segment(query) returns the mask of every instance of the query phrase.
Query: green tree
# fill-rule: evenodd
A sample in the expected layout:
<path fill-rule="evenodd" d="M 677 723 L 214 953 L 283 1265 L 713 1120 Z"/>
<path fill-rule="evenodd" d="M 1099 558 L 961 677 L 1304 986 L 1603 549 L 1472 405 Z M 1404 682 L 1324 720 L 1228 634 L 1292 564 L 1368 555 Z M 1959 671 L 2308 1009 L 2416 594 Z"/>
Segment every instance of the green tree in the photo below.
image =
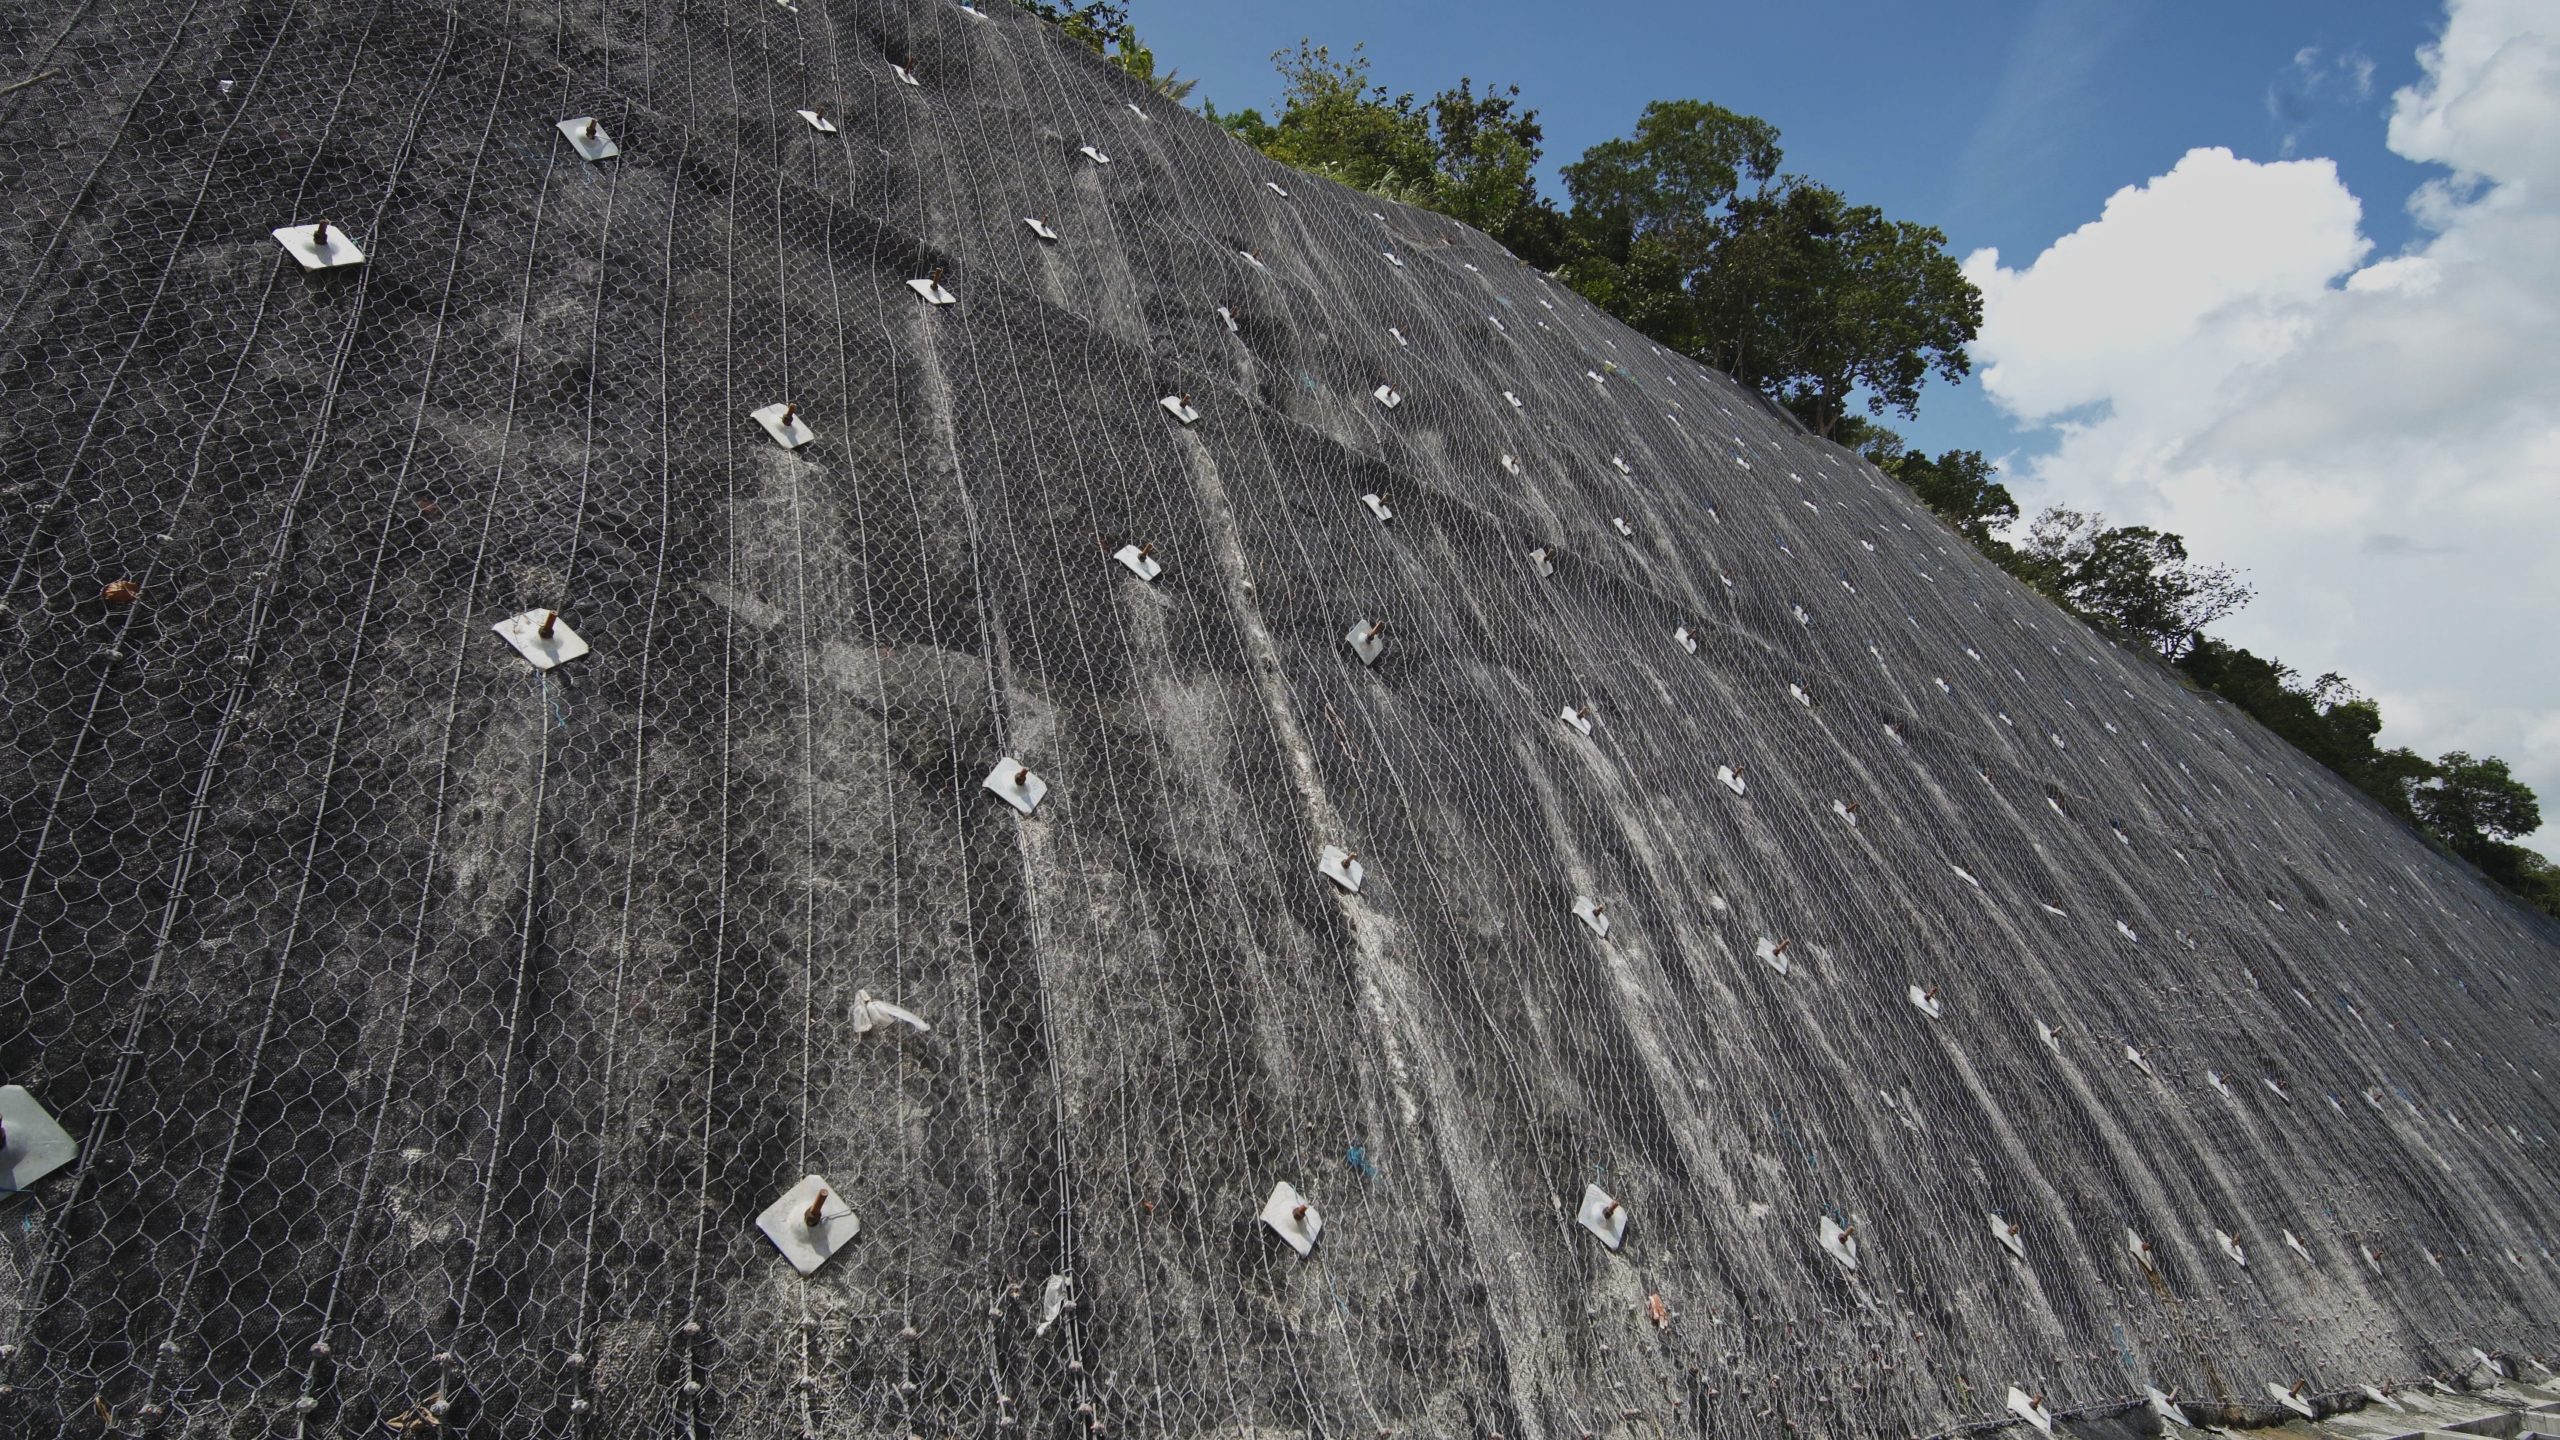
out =
<path fill-rule="evenodd" d="M 1396 197 L 1433 195 L 1438 158 L 1427 111 L 1411 94 L 1393 95 L 1370 81 L 1370 63 L 1361 47 L 1355 46 L 1347 59 L 1336 60 L 1329 48 L 1303 40 L 1296 52 L 1280 51 L 1272 56 L 1285 84 L 1280 118 L 1256 144 L 1276 159 L 1351 186 Z"/>
<path fill-rule="evenodd" d="M 2535 792 L 2513 776 L 2506 761 L 2495 757 L 2474 757 L 2465 751 L 2451 751 L 2438 758 L 2433 778 L 2415 788 L 2412 799 L 2420 823 L 2459 855 L 2476 862 L 2494 846 L 2534 831 L 2542 823 Z"/>
<path fill-rule="evenodd" d="M 1967 346 L 1981 323 L 1981 300 L 1935 228 L 1895 220 L 1804 177 L 1778 174 L 1783 155 L 1775 126 L 1707 102 L 1688 100 L 1649 104 L 1631 136 L 1594 146 L 1564 171 L 1576 251 L 1563 272 L 1578 291 L 1652 338 L 1763 390 L 1825 437 L 1840 437 L 1861 391 L 1869 414 L 1916 414 L 1920 391 L 1932 375 L 1954 383 L 1971 371 Z"/>
<path fill-rule="evenodd" d="M 1177 103 L 1187 100 L 1198 84 L 1197 79 L 1182 78 L 1176 70 L 1157 71 L 1154 52 L 1141 42 L 1133 25 L 1123 22 L 1114 36 L 1113 64 L 1136 78 L 1156 93 Z"/>
<path fill-rule="evenodd" d="M 2379 706 L 2333 672 L 2305 684 L 2292 668 L 2222 641 L 2202 637 L 2177 662 L 2178 669 L 2191 680 L 2236 705 L 2300 751 L 2343 777 L 2377 802 L 2414 825 L 2418 819 L 2411 800 L 2414 788 L 2436 775 L 2435 765 L 2407 748 L 2384 749 L 2377 743 L 2383 724 Z"/>
<path fill-rule="evenodd" d="M 1258 108 L 1250 107 L 1234 111 L 1221 111 L 1213 101 L 1204 99 L 1201 110 L 1205 118 L 1225 129 L 1256 149 L 1269 153 L 1277 136 L 1276 128 L 1267 121 Z"/>
<path fill-rule="evenodd" d="M 1424 103 L 1373 84 L 1369 60 L 1359 47 L 1340 60 L 1328 48 L 1303 40 L 1297 49 L 1272 56 L 1285 86 L 1276 123 L 1254 107 L 1229 112 L 1204 102 L 1203 115 L 1268 155 L 1314 174 L 1412 205 L 1445 213 L 1482 231 L 1533 264 L 1550 265 L 1565 254 L 1565 219 L 1539 192 L 1534 172 L 1543 152 L 1543 132 L 1534 110 L 1521 106 L 1517 86 L 1476 88 L 1470 76 Z"/>
<path fill-rule="evenodd" d="M 2107 527 L 2103 516 L 2054 506 L 2039 514 L 2018 549 L 2025 577 L 2104 630 L 2174 661 L 2195 647 L 2205 626 L 2242 608 L 2255 592 L 2229 568 L 2191 562 L 2182 537 L 2141 526 Z"/>
<path fill-rule="evenodd" d="M 1934 458 L 1903 450 L 1897 435 L 1889 448 L 1873 440 L 1865 448 L 1869 458 L 1912 490 L 1917 498 L 1981 548 L 1996 543 L 1994 533 L 2016 519 L 2021 512 L 2010 490 L 1998 480 L 1999 469 L 1978 451 L 1949 450 Z"/>
<path fill-rule="evenodd" d="M 1774 125 L 1702 100 L 1654 101 L 1643 110 L 1633 135 L 1596 144 L 1560 172 L 1571 199 L 1577 230 L 1596 260 L 1625 264 L 1640 241 L 1650 240 L 1688 274 L 1710 265 L 1727 213 L 1746 182 L 1763 185 L 1775 176 L 1783 158 Z"/>
<path fill-rule="evenodd" d="M 1569 196 L 1571 256 L 1559 273 L 1577 292 L 1656 342 L 1695 358 L 1707 358 L 1694 282 L 1712 265 L 1729 224 L 1732 205 L 1746 183 L 1759 186 L 1773 179 L 1783 158 L 1774 126 L 1707 101 L 1655 101 L 1643 110 L 1633 135 L 1595 145 L 1561 172 Z"/>
<path fill-rule="evenodd" d="M 1689 282 L 1700 312 L 1696 349 L 1690 353 L 1784 403 L 1817 434 L 1832 437 L 1862 391 L 1868 414 L 1916 416 L 1920 390 L 1933 375 L 1954 384 L 1970 372 L 1968 344 L 1981 324 L 1981 296 L 1946 249 L 1946 236 L 1934 227 L 1889 219 L 1875 206 L 1852 205 L 1837 190 L 1791 175 L 1735 201 L 1706 267 Z"/>
<path fill-rule="evenodd" d="M 1107 44 L 1126 29 L 1128 22 L 1127 5 L 1109 0 L 1091 0 L 1082 4 L 1059 4 L 1044 0 L 1014 0 L 1018 7 L 1058 27 L 1070 38 L 1099 54 L 1104 53 Z"/>
<path fill-rule="evenodd" d="M 1518 86 L 1489 87 L 1478 96 L 1469 77 L 1462 77 L 1457 87 L 1439 92 L 1429 106 L 1435 157 L 1435 182 L 1429 206 L 1476 228 L 1534 266 L 1547 269 L 1564 256 L 1565 217 L 1539 194 L 1534 170 L 1543 154 L 1543 131 L 1533 110 L 1520 106 Z"/>

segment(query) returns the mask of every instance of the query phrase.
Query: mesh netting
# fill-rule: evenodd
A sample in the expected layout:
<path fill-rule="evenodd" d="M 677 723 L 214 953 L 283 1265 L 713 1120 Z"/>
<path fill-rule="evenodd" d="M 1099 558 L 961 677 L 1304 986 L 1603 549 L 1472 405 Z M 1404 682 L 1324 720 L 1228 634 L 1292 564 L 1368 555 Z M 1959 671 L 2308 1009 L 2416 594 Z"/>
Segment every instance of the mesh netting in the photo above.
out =
<path fill-rule="evenodd" d="M 295 6 L 270 0 L 43 0 L 1 11 L 0 278 L 0 537 L 6 537 L 0 1064 L 82 1142 L 78 1160 L 0 1205 L 0 1425 L 13 1433 L 638 1435 L 1279 1434 L 1920 1433 L 1998 1416 L 2011 1383 L 2093 1411 L 2171 1387 L 2263 1405 L 2267 1380 L 2325 1395 L 2549 1344 L 2553 935 L 2269 735 L 2025 595 L 1882 478 L 1450 223 L 1283 170 L 1025 18 L 921 0 Z M 804 1278 L 755 1222 L 803 1174 L 824 1175 L 861 1234 Z M 538 671 L 489 627 L 554 610 L 594 653 Z M 326 220 L 364 263 L 305 271 L 267 232 Z M 1286 1180 L 1324 1221 L 1305 1259 L 1257 1217 Z M 1027 819 L 979 783 L 1006 756 L 1050 787 Z M 1591 1184 L 1625 1207 L 1615 1252 L 1575 1219 Z M 622 154 L 591 164 L 556 122 L 592 115 Z M 816 436 L 785 450 L 748 413 L 779 403 Z M 1318 873 L 1326 845 L 1357 854 L 1356 895 Z M 1824 1218 L 1853 1230 L 1854 1273 L 1823 1250 Z"/>

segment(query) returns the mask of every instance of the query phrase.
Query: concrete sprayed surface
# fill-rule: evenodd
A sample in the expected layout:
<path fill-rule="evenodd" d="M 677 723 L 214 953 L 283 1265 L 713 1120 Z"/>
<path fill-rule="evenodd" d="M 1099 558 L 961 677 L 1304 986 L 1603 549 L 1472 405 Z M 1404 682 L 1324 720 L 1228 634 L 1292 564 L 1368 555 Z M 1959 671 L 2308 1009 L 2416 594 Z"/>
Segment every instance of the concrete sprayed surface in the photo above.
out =
<path fill-rule="evenodd" d="M 2327 1398 L 2551 1347 L 2554 935 L 2262 731 L 2018 591 L 1883 479 L 1447 222 L 1283 171 L 1025 18 L 930 1 L 416 5 L 41 0 L 0 13 L 7 77 L 63 71 L 0 100 L 0 534 L 7 542 L 0 1078 L 28 1085 L 84 1144 L 80 1162 L 0 1206 L 0 1428 L 13 1434 L 738 1436 L 1922 1434 L 1999 1419 L 2009 1384 L 2118 1428 L 2153 1384 L 2269 1421 L 2268 1381 Z M 752 1220 L 810 1171 L 861 1215 L 861 1237 L 803 1279 Z M 527 608 L 558 608 L 595 652 L 537 674 L 487 628 Z M 305 273 L 266 232 L 324 216 L 364 244 L 363 266 Z M 1305 1261 L 1255 1218 L 1282 1179 L 1323 1213 Z M 1010 753 L 1051 787 L 1027 821 L 978 785 Z M 1574 1222 L 1594 1182 L 1631 1218 L 1615 1253 Z M 747 415 L 792 402 L 818 438 L 785 452 Z M 623 153 L 590 166 L 554 125 L 590 113 Z M 1366 867 L 1357 897 L 1317 874 L 1328 843 Z M 929 1021 L 859 1028 L 861 991 Z M 1825 1215 L 1855 1230 L 1854 1274 L 1820 1247 Z M 1354 622 L 1385 622 L 1374 668 L 1342 642 Z M 1108 558 L 1134 542 L 1165 567 L 1149 584 Z M 929 308 L 906 283 L 939 271 L 958 303 Z"/>

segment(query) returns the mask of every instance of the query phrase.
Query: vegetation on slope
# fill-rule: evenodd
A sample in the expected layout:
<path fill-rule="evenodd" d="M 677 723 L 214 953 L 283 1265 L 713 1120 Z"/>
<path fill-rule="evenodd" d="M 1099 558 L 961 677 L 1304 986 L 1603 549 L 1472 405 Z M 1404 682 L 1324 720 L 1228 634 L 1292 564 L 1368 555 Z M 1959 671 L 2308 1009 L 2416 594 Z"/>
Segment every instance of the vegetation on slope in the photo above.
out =
<path fill-rule="evenodd" d="M 2294 668 L 2206 635 L 2206 627 L 2244 607 L 2254 590 L 2230 568 L 2196 562 L 2179 535 L 2052 506 L 2018 529 L 2021 511 L 1994 464 L 1974 450 L 1921 455 L 1873 417 L 1914 415 L 1928 381 L 1962 382 L 1982 305 L 1936 228 L 1893 219 L 1805 176 L 1785 173 L 1778 129 L 1766 121 L 1696 99 L 1647 104 L 1632 135 L 1600 143 L 1561 168 L 1568 204 L 1542 196 L 1534 173 L 1543 156 L 1543 129 L 1515 86 L 1476 88 L 1470 76 L 1426 101 L 1373 84 L 1367 56 L 1306 42 L 1273 57 L 1283 85 L 1277 118 L 1202 102 L 1204 115 L 1270 156 L 1310 173 L 1468 223 L 1654 341 L 1756 387 L 1818 434 L 1861 451 L 2008 572 L 2098 630 L 2161 659 L 2193 685 L 2219 695 L 2537 908 L 2560 917 L 2560 869 L 2514 841 L 2541 824 L 2536 796 L 2501 760 L 2453 750 L 2431 761 L 2405 748 L 2380 747 L 2381 710 L 2334 672 L 2306 682 Z M 1074 8 L 1017 0 L 1155 89 L 1181 99 L 1193 86 L 1157 69 L 1120 5 L 1094 0 Z"/>

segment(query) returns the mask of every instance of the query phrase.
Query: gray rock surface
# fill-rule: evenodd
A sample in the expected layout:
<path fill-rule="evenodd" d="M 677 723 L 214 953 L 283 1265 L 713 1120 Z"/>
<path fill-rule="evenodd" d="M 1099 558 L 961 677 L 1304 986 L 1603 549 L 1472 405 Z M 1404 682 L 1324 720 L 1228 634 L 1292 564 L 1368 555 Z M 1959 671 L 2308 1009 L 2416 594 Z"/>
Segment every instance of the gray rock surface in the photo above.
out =
<path fill-rule="evenodd" d="M 1919 1434 L 2000 1418 L 2007 1385 L 2112 1413 L 2153 1384 L 2264 1411 L 2268 1380 L 2331 1394 L 2552 1345 L 2553 933 L 2245 719 L 2095 638 L 1991 570 L 1895 486 L 1448 222 L 1282 170 L 1023 17 L 926 0 L 415 4 L 30 0 L 1 12 L 0 102 L 0 683 L 0 1079 L 26 1084 L 83 1143 L 79 1162 L 0 1206 L 0 1431 L 245 1435 L 551 1435 L 1365 1435 Z M 860 1238 L 803 1279 L 753 1218 L 809 1171 L 855 1207 Z M 595 651 L 539 674 L 488 629 L 525 608 L 557 608 Z M 325 217 L 366 248 L 363 266 L 305 273 L 267 232 Z M 1323 1238 L 1303 1261 L 1255 1218 L 1281 1179 L 1321 1208 Z M 1009 753 L 1052 787 L 1027 820 L 978 785 Z M 1632 1218 L 1614 1254 L 1573 1219 L 1594 1182 Z M 791 401 L 819 438 L 785 452 L 747 414 Z M 591 166 L 554 124 L 592 113 L 623 152 Z M 1328 843 L 1359 853 L 1356 897 L 1316 873 Z M 858 990 L 930 1021 L 857 1028 Z M 1855 1230 L 1854 1274 L 1820 1248 L 1826 1213 Z M 1386 622 L 1374 668 L 1341 642 L 1357 620 Z M 939 272 L 958 303 L 926 307 L 906 282 Z M 1107 557 L 1151 544 L 1153 584 Z"/>

